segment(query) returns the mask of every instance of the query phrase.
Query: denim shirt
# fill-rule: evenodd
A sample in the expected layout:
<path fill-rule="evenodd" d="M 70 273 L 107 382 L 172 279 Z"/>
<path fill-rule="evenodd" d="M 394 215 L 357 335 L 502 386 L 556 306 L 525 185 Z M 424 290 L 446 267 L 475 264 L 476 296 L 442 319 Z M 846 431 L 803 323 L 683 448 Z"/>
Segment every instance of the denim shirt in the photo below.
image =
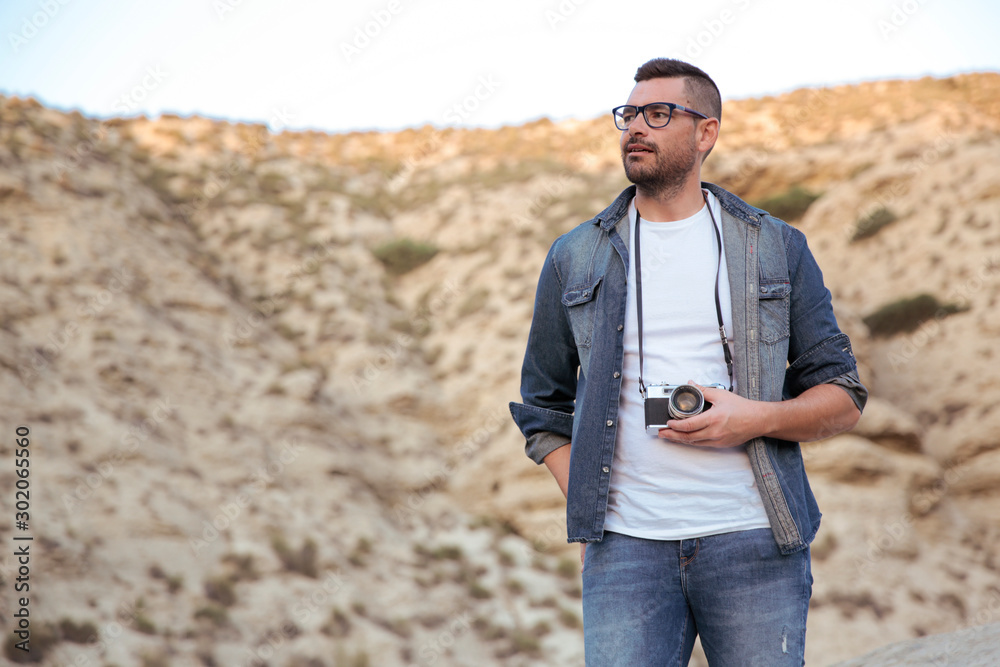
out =
<path fill-rule="evenodd" d="M 521 403 L 510 403 L 511 415 L 526 439 L 526 454 L 538 464 L 555 449 L 572 442 L 567 508 L 568 542 L 586 542 L 602 540 L 614 454 L 622 376 L 629 254 L 628 205 L 636 193 L 633 185 L 598 215 L 555 240 L 544 263 L 537 288 L 534 313 L 522 369 Z M 822 274 L 799 231 L 711 183 L 702 184 L 719 199 L 733 310 L 734 374 L 739 395 L 752 400 L 781 402 L 823 382 L 844 387 L 861 411 L 867 399 L 867 390 L 860 382 L 849 338 L 839 330 Z M 777 544 L 784 554 L 804 549 L 816 535 L 821 515 L 807 480 L 799 444 L 761 436 L 746 443 L 746 451 Z"/>

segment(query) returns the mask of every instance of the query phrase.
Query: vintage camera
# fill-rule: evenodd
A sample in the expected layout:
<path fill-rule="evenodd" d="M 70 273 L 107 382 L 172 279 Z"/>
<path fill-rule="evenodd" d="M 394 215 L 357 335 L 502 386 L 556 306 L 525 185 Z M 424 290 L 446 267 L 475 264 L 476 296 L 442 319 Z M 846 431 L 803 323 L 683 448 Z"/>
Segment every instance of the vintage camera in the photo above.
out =
<path fill-rule="evenodd" d="M 668 419 L 684 419 L 697 415 L 711 407 L 711 403 L 706 402 L 702 391 L 697 387 L 689 384 L 675 385 L 664 383 L 658 383 L 646 386 L 646 392 L 643 398 L 646 429 L 648 433 L 656 434 L 659 429 L 666 428 Z M 704 386 L 726 390 L 723 385 L 715 383 Z"/>

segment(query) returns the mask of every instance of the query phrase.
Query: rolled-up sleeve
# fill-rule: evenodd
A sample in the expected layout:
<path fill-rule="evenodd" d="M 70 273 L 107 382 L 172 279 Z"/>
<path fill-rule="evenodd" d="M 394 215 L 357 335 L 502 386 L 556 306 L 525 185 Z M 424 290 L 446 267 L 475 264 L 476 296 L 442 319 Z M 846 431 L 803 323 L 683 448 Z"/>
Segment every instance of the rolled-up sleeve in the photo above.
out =
<path fill-rule="evenodd" d="M 851 397 L 859 410 L 863 410 L 867 400 L 868 393 L 858 376 L 856 360 L 848 336 L 841 332 L 833 312 L 831 294 L 824 284 L 822 273 L 807 245 L 804 236 L 796 230 L 789 240 L 788 253 L 792 300 L 790 306 L 790 324 L 791 332 L 784 390 L 785 397 L 795 397 L 811 387 L 823 384 L 835 384 L 842 387 Z"/>
<path fill-rule="evenodd" d="M 861 382 L 857 372 L 853 371 L 836 377 L 826 382 L 839 386 L 845 390 L 851 398 L 860 412 L 863 412 L 868 396 L 868 390 Z"/>
<path fill-rule="evenodd" d="M 551 248 L 543 266 L 537 287 L 532 322 L 521 372 L 521 403 L 510 402 L 510 414 L 526 439 L 525 452 L 527 456 L 539 464 L 548 454 L 571 441 L 572 436 L 579 358 L 572 331 L 562 301 L 562 287 L 556 263 L 558 239 Z"/>
<path fill-rule="evenodd" d="M 525 451 L 528 457 L 537 463 L 542 463 L 545 457 L 556 449 L 570 443 L 572 435 L 573 416 L 553 410 L 549 410 L 512 402 L 510 408 L 513 419 L 526 438 Z"/>

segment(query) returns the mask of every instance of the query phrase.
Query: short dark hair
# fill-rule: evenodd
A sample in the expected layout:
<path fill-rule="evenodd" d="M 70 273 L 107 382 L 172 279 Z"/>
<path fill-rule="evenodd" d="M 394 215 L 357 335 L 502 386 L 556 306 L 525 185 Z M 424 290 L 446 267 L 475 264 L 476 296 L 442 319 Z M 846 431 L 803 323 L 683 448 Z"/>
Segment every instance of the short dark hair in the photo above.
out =
<path fill-rule="evenodd" d="M 679 60 L 666 58 L 655 58 L 641 65 L 636 72 L 634 79 L 637 83 L 646 80 L 658 78 L 682 78 L 685 82 L 685 90 L 691 98 L 696 110 L 721 121 L 722 110 L 721 106 L 721 95 L 715 82 L 701 69 L 693 65 Z"/>

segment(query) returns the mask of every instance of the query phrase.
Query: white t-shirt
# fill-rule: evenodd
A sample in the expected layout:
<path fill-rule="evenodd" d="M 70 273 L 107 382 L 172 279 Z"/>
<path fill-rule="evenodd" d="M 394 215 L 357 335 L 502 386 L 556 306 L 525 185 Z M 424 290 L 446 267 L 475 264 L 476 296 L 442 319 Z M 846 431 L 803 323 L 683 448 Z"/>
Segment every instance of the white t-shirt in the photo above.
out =
<path fill-rule="evenodd" d="M 618 425 L 605 529 L 646 539 L 677 540 L 769 526 L 744 446 L 721 449 L 679 444 L 645 433 L 643 401 L 639 391 L 639 366 L 635 279 L 635 201 L 629 207 L 631 249 L 624 340 L 623 382 L 619 400 Z M 647 386 L 653 383 L 683 384 L 691 380 L 703 385 L 713 383 L 729 386 L 715 303 L 715 282 L 721 256 L 708 208 L 704 208 L 685 220 L 666 222 L 642 221 L 641 233 L 643 304 L 643 380 Z M 726 334 L 732 336 L 731 297 L 723 251 L 719 293 Z M 709 192 L 708 201 L 721 226 L 720 202 Z"/>

